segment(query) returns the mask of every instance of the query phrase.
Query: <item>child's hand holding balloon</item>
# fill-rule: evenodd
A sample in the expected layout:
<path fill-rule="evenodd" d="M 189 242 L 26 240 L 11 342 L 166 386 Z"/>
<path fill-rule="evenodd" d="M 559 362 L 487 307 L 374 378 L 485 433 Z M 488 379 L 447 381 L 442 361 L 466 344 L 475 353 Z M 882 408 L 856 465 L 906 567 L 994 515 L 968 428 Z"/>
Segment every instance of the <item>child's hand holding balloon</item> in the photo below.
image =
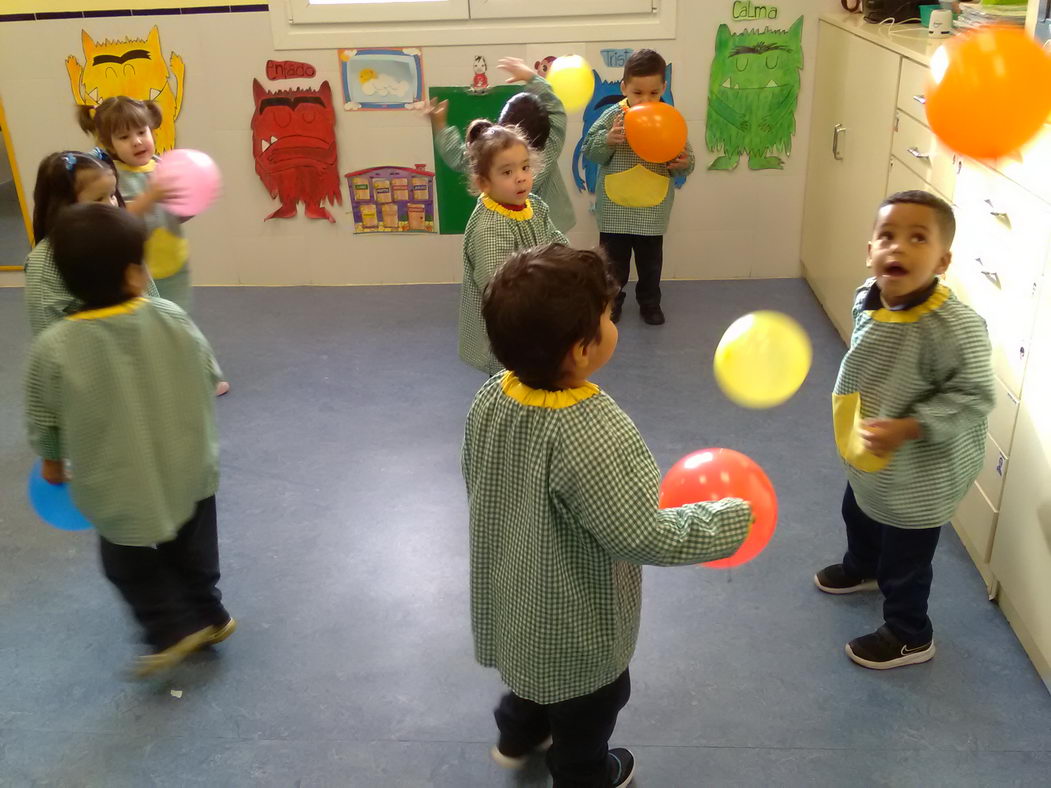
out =
<path fill-rule="evenodd" d="M 676 158 L 667 163 L 669 170 L 674 171 L 685 169 L 689 166 L 689 156 L 685 150 L 676 157 Z"/>
<path fill-rule="evenodd" d="M 606 141 L 610 147 L 622 144 L 626 141 L 623 113 L 620 113 L 615 120 L 613 126 L 607 134 Z"/>

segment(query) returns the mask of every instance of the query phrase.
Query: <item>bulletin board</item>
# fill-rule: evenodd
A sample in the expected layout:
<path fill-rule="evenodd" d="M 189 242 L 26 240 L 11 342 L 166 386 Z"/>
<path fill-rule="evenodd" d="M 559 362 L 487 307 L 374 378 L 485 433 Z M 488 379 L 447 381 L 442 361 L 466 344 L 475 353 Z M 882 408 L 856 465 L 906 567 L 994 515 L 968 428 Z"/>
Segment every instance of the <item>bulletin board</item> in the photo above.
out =
<path fill-rule="evenodd" d="M 449 101 L 448 123 L 464 132 L 471 121 L 477 118 L 487 118 L 494 121 L 498 118 L 503 106 L 509 98 L 522 90 L 521 86 L 495 86 L 483 94 L 470 94 L 466 87 L 429 87 L 429 97 Z M 446 165 L 435 147 L 436 185 L 441 234 L 463 234 L 477 199 L 468 192 L 466 174 L 454 171 Z"/>

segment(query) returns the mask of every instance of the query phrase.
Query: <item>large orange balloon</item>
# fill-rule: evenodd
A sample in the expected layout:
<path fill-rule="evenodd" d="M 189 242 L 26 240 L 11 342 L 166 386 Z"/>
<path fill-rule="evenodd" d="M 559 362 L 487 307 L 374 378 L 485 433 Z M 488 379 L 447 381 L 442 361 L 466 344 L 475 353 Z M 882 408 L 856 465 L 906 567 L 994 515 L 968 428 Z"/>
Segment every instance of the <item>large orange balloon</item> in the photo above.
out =
<path fill-rule="evenodd" d="M 1038 133 L 1051 112 L 1051 59 L 1023 30 L 1007 27 L 987 27 L 949 42 L 931 58 L 932 80 L 927 91 L 926 111 L 931 128 L 947 146 L 959 153 L 979 159 L 996 159 L 1016 152 Z"/>
<path fill-rule="evenodd" d="M 627 141 L 633 150 L 644 160 L 655 163 L 665 163 L 671 161 L 684 151 L 687 141 L 687 124 L 681 113 L 673 106 L 660 102 L 647 102 L 630 107 L 625 114 L 624 123 Z"/>
<path fill-rule="evenodd" d="M 709 448 L 692 453 L 681 459 L 669 470 L 661 484 L 659 503 L 662 508 L 670 508 L 692 503 L 717 500 L 728 497 L 743 499 L 750 504 L 755 520 L 746 539 L 731 557 L 702 564 L 714 568 L 729 568 L 746 563 L 759 555 L 771 539 L 776 528 L 777 514 L 777 497 L 772 483 L 759 465 L 743 453 L 721 448 Z"/>

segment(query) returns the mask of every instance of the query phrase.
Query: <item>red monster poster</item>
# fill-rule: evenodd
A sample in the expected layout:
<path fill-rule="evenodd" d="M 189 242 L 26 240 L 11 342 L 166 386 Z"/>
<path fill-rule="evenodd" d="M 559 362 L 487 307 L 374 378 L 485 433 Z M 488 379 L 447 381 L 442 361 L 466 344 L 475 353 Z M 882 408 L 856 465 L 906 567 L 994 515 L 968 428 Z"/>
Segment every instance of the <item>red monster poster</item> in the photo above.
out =
<path fill-rule="evenodd" d="M 281 206 L 266 218 L 291 218 L 297 216 L 297 202 L 303 202 L 306 217 L 336 222 L 323 203 L 342 205 L 335 133 L 335 116 L 329 82 L 323 82 L 319 89 L 302 88 L 268 91 L 255 79 L 253 85 L 255 108 L 251 123 L 256 171 L 271 196 L 280 200 Z"/>

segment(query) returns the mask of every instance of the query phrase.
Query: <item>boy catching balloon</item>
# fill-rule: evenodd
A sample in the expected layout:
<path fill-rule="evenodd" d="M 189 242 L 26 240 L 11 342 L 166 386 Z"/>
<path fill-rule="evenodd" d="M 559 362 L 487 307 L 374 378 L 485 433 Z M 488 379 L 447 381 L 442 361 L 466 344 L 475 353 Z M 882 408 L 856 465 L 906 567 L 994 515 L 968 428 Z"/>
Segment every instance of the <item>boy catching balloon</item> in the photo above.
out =
<path fill-rule="evenodd" d="M 733 555 L 749 533 L 753 512 L 745 501 L 731 498 L 664 509 L 658 507 L 659 472 L 651 453 L 628 416 L 588 378 L 609 362 L 619 334 L 610 316 L 618 289 L 601 254 L 550 244 L 514 252 L 489 283 L 482 311 L 492 351 L 508 371 L 489 380 L 477 395 L 467 419 L 462 459 L 470 516 L 471 609 L 476 658 L 482 665 L 497 668 L 510 690 L 494 710 L 500 739 L 491 754 L 497 762 L 512 769 L 523 765 L 528 755 L 550 743 L 546 758 L 556 786 L 627 786 L 635 771 L 634 756 L 626 749 L 607 749 L 618 715 L 630 696 L 628 665 L 636 645 L 641 599 L 641 564 L 672 565 L 711 561 Z"/>
<path fill-rule="evenodd" d="M 813 578 L 819 589 L 831 595 L 878 589 L 884 594 L 884 625 L 873 633 L 850 641 L 845 648 L 850 659 L 866 668 L 885 669 L 925 662 L 935 656 L 933 629 L 926 610 L 933 576 L 932 561 L 942 527 L 950 518 L 983 465 L 987 415 L 995 403 L 989 339 L 984 321 L 937 279 L 950 265 L 955 222 L 951 206 L 927 191 L 907 191 L 890 196 L 881 206 L 868 248 L 868 263 L 875 275 L 857 291 L 850 348 L 842 362 L 832 399 L 836 441 L 849 478 L 841 508 L 847 531 L 847 550 L 842 562 L 824 568 Z"/>
<path fill-rule="evenodd" d="M 643 320 L 650 325 L 661 325 L 666 321 L 661 306 L 660 284 L 663 259 L 663 242 L 675 196 L 673 177 L 690 175 L 695 165 L 694 154 L 685 134 L 678 140 L 649 140 L 658 149 L 668 142 L 674 143 L 669 161 L 658 161 L 646 150 L 637 150 L 628 144 L 625 128 L 625 113 L 631 108 L 648 104 L 658 105 L 665 90 L 666 61 L 652 49 L 639 49 L 626 61 L 621 89 L 626 98 L 605 112 L 591 128 L 584 142 L 584 155 L 599 164 L 599 184 L 597 190 L 595 212 L 600 233 L 600 241 L 610 260 L 619 288 L 613 304 L 612 322 L 619 322 L 633 251 L 638 277 L 636 296 Z M 654 124 L 647 134 L 662 136 L 661 126 Z"/>

